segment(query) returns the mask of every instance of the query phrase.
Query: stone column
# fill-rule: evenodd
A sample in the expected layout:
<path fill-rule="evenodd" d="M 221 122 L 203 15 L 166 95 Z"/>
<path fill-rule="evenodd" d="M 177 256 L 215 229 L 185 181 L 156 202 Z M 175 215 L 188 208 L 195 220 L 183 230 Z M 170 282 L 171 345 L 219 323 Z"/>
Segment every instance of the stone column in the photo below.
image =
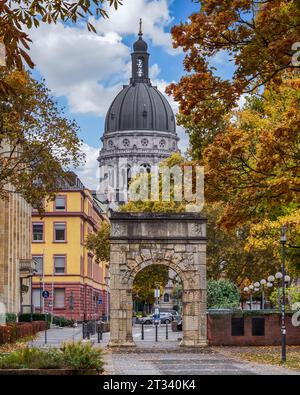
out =
<path fill-rule="evenodd" d="M 122 265 L 126 258 L 125 253 L 121 251 L 120 247 L 116 244 L 112 244 L 111 249 L 110 276 L 110 306 L 111 326 L 110 331 L 111 331 L 109 347 L 131 347 L 135 346 L 132 335 L 132 290 L 130 285 L 122 283 Z"/>

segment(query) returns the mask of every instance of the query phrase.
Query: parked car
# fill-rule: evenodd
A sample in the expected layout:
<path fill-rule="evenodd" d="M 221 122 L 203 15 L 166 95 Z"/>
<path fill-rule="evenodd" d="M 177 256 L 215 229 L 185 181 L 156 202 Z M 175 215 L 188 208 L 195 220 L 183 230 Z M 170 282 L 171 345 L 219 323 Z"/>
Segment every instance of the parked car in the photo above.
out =
<path fill-rule="evenodd" d="M 177 322 L 180 318 L 180 316 L 178 312 L 179 311 L 173 310 L 164 310 L 160 312 L 162 313 L 160 314 L 165 313 L 167 313 L 171 315 L 172 316 L 172 320 L 177 320 Z"/>
<path fill-rule="evenodd" d="M 171 313 L 167 313 L 164 312 L 160 313 L 160 322 L 163 324 L 169 324 L 172 322 L 173 318 L 173 317 Z M 152 315 L 140 318 L 139 321 L 140 324 L 153 324 L 154 322 L 154 314 Z"/>

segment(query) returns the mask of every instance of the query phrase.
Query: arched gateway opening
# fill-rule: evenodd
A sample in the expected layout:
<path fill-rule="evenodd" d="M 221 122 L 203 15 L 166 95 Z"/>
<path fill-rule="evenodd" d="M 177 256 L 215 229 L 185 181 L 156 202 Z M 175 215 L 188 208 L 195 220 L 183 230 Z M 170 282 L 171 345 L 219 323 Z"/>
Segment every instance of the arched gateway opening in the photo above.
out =
<path fill-rule="evenodd" d="M 198 214 L 187 213 L 175 214 L 133 213 L 113 213 L 111 217 L 112 228 L 111 243 L 110 276 L 110 286 L 111 296 L 110 300 L 111 314 L 111 336 L 109 346 L 114 347 L 130 347 L 135 346 L 132 334 L 132 288 L 135 277 L 140 271 L 151 265 L 165 265 L 178 274 L 182 281 L 183 329 L 182 346 L 197 347 L 207 345 L 206 296 L 206 219 Z"/>

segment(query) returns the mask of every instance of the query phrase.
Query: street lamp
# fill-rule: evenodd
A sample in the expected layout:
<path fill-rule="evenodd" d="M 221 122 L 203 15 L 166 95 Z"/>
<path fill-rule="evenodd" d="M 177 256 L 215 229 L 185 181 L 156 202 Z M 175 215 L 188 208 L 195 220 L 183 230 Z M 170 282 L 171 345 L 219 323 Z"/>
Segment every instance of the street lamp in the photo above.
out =
<path fill-rule="evenodd" d="M 250 289 L 250 287 L 244 287 L 243 291 L 248 294 L 249 292 L 250 302 L 250 310 L 252 310 L 252 293 Z"/>
<path fill-rule="evenodd" d="M 285 312 L 285 280 L 286 276 L 285 271 L 285 247 L 287 240 L 287 226 L 285 225 L 281 227 L 280 241 L 282 248 L 282 318 L 281 323 L 282 345 L 282 353 L 281 358 L 282 362 L 286 362 L 286 333 Z"/>
<path fill-rule="evenodd" d="M 262 307 L 263 311 L 265 307 L 265 294 L 264 287 L 266 286 L 267 282 L 265 279 L 262 279 L 260 282 L 262 293 Z"/>

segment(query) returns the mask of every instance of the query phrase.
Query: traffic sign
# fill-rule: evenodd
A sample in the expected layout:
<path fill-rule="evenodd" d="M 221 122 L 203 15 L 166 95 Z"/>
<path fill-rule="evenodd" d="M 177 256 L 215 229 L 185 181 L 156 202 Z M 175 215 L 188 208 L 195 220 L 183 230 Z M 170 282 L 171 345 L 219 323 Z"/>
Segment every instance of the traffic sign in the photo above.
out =
<path fill-rule="evenodd" d="M 42 293 L 42 297 L 45 299 L 48 299 L 50 295 L 49 291 L 43 291 Z"/>

